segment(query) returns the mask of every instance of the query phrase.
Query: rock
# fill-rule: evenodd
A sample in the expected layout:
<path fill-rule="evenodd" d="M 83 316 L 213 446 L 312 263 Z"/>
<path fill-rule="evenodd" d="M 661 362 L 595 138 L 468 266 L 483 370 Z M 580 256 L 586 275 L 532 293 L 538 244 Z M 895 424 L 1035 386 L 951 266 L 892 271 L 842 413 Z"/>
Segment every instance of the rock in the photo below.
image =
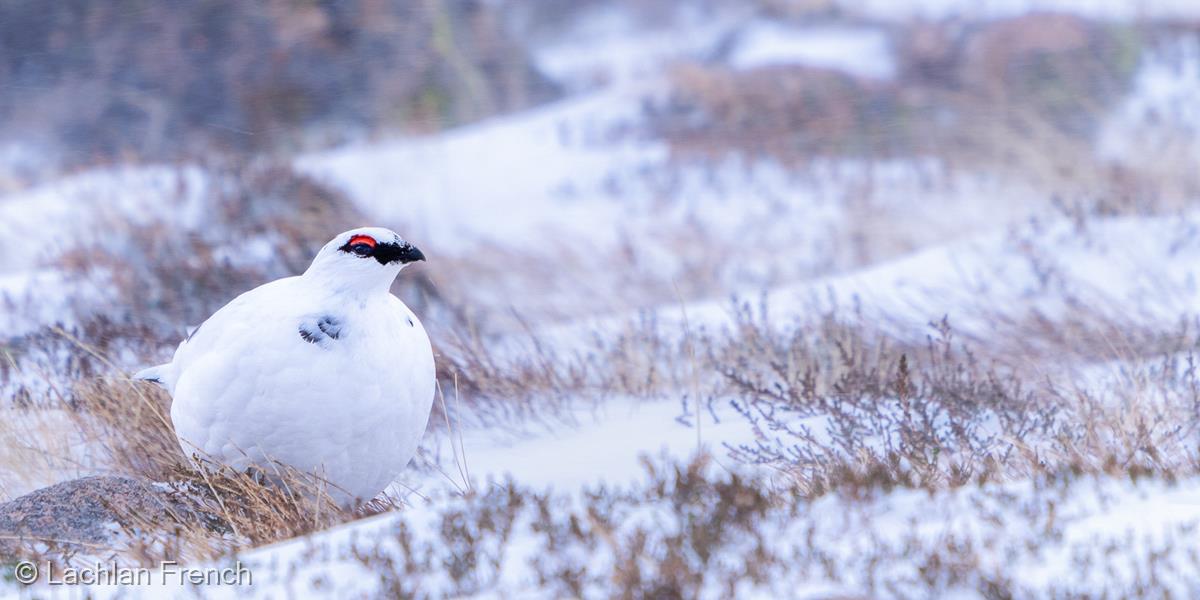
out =
<path fill-rule="evenodd" d="M 94 554 L 122 546 L 123 532 L 152 528 L 163 530 L 199 525 L 212 529 L 221 529 L 223 525 L 219 518 L 201 509 L 185 495 L 172 490 L 169 486 L 142 479 L 124 476 L 91 476 L 61 483 L 38 490 L 0 505 L 0 553 L 10 556 L 19 552 L 21 548 L 55 549 L 61 551 Z"/>

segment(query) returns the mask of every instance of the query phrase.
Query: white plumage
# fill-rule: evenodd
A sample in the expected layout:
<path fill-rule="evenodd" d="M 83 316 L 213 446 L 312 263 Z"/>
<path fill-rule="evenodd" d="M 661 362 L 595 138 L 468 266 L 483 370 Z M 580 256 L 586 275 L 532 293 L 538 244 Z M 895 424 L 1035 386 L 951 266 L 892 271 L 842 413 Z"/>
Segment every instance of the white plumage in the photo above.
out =
<path fill-rule="evenodd" d="M 172 394 L 171 417 L 184 454 L 208 456 L 240 470 L 254 465 L 270 473 L 272 460 L 326 478 L 332 485 L 331 493 L 342 501 L 371 499 L 396 479 L 415 453 L 429 417 L 436 384 L 430 339 L 416 316 L 388 288 L 402 267 L 425 256 L 387 228 L 362 228 L 339 234 L 320 251 L 304 274 L 267 283 L 241 295 L 212 315 L 178 347 L 171 362 L 139 372 L 135 377 L 160 383 Z"/>

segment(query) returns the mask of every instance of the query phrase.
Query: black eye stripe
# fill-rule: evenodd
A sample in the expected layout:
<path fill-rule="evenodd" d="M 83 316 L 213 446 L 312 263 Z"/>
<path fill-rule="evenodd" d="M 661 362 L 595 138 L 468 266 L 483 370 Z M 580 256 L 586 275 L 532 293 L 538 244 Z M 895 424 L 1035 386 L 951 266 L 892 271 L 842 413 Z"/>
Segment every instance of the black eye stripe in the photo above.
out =
<path fill-rule="evenodd" d="M 406 242 L 385 242 L 374 245 L 364 242 L 351 243 L 348 241 L 342 246 L 338 248 L 339 251 L 349 253 L 361 258 L 373 258 L 381 264 L 385 265 L 394 262 L 399 262 L 403 264 L 425 259 L 423 253 L 411 244 Z"/>

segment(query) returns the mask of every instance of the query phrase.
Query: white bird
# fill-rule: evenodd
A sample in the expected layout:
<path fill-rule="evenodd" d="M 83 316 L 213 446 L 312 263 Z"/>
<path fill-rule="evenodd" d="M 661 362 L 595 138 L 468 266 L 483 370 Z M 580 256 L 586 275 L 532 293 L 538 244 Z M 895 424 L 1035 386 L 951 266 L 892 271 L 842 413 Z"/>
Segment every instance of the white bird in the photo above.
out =
<path fill-rule="evenodd" d="M 406 265 L 426 258 L 419 250 L 392 231 L 381 228 L 361 228 L 342 233 L 326 244 L 303 274 L 270 282 L 240 295 L 208 318 L 179 345 L 171 362 L 143 370 L 135 378 L 159 383 L 172 394 L 171 418 L 184 453 L 217 460 L 239 471 L 253 466 L 268 474 L 278 471 L 272 460 L 329 481 L 331 494 L 342 503 L 371 500 L 399 476 L 416 451 L 430 414 L 436 383 L 431 343 L 420 321 L 403 302 L 388 291 L 393 280 Z"/>

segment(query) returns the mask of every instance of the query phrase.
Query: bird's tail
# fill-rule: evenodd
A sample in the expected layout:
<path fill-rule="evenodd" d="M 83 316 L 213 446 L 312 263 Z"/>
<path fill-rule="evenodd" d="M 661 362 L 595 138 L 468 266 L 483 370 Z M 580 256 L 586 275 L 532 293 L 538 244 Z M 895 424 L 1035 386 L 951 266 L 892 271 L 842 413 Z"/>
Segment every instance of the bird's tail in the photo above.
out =
<path fill-rule="evenodd" d="M 139 371 L 133 375 L 133 379 L 156 383 L 165 387 L 167 386 L 167 382 L 166 375 L 169 364 L 164 364 L 147 368 Z"/>

